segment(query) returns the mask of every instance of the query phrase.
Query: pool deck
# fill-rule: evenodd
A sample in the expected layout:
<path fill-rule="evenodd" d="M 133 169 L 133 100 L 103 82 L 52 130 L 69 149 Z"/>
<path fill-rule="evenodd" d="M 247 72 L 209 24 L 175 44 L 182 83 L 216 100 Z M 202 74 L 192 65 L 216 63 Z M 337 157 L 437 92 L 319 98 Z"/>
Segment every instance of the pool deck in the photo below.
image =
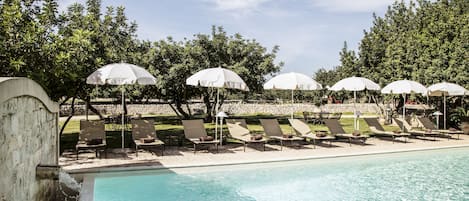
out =
<path fill-rule="evenodd" d="M 287 145 L 281 152 L 279 144 L 266 144 L 266 151 L 262 151 L 262 146 L 250 145 L 244 153 L 242 144 L 232 144 L 224 145 L 219 148 L 218 154 L 213 146 L 210 151 L 205 150 L 201 150 L 194 154 L 192 147 L 180 147 L 172 146 L 166 147 L 165 155 L 161 156 L 161 150 L 156 150 L 157 155 L 151 153 L 147 151 L 139 151 L 139 155 L 137 158 L 134 152 L 130 150 L 125 153 L 114 153 L 119 150 L 112 150 L 107 154 L 107 158 L 99 159 L 95 158 L 94 153 L 81 153 L 76 161 L 74 153 L 65 152 L 59 162 L 63 169 L 68 172 L 73 174 L 106 172 L 108 171 L 137 170 L 207 166 L 265 162 L 322 158 L 341 157 L 372 154 L 388 153 L 459 147 L 469 146 L 469 135 L 461 135 L 459 140 L 455 134 L 452 139 L 442 138 L 436 138 L 436 140 L 432 137 L 425 140 L 411 138 L 407 143 L 401 142 L 397 142 L 393 143 L 390 139 L 372 137 L 367 140 L 365 145 L 357 143 L 350 146 L 348 142 L 333 142 L 330 148 L 329 143 L 319 144 L 314 149 L 314 145 L 305 143 L 301 146 L 293 146 Z"/>

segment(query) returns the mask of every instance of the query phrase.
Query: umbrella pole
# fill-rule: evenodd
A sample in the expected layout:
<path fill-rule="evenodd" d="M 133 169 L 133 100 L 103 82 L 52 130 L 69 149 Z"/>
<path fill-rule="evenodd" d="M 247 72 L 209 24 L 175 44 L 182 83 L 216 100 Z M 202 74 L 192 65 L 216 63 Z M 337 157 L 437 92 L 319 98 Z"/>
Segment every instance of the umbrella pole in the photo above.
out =
<path fill-rule="evenodd" d="M 122 149 L 124 149 L 124 119 L 125 121 L 124 116 L 125 108 L 123 107 L 125 107 L 124 103 L 125 99 L 124 95 L 125 91 L 124 93 L 124 89 L 123 87 L 121 91 L 122 101 L 122 106 L 121 123 L 122 125 L 121 126 L 122 130 L 121 128 L 121 136 L 122 140 L 121 140 L 122 145 Z"/>
<path fill-rule="evenodd" d="M 404 92 L 403 97 L 404 102 L 403 107 L 403 119 L 405 119 L 405 114 L 406 116 L 405 112 L 406 113 L 405 109 L 406 99 L 406 95 Z"/>
<path fill-rule="evenodd" d="M 292 119 L 293 119 L 294 113 L 294 90 L 291 90 L 292 105 L 291 118 Z"/>
<path fill-rule="evenodd" d="M 85 100 L 85 109 L 86 121 L 88 121 L 88 105 Z"/>
<path fill-rule="evenodd" d="M 446 130 L 446 123 L 447 125 L 446 118 L 446 94 L 444 94 L 444 130 Z"/>
<path fill-rule="evenodd" d="M 219 88 L 217 88 L 217 95 L 216 99 L 215 112 L 215 119 L 216 117 L 215 121 L 216 123 L 215 132 L 215 140 L 218 139 L 218 115 L 217 117 L 218 112 L 218 108 L 219 94 Z"/>
<path fill-rule="evenodd" d="M 356 91 L 354 91 L 354 130 L 357 130 L 357 118 L 356 103 Z"/>

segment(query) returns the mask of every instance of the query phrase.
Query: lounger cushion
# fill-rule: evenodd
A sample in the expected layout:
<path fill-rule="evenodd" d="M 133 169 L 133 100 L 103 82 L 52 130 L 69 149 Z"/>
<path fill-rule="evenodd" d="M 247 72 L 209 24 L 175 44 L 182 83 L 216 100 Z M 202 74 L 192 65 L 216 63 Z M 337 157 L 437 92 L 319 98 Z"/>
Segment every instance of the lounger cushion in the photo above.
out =
<path fill-rule="evenodd" d="M 251 137 L 251 140 L 256 140 L 254 141 L 261 140 L 263 139 L 263 136 L 261 135 L 255 135 Z"/>
<path fill-rule="evenodd" d="M 140 138 L 141 142 L 146 143 L 151 143 L 155 142 L 155 138 L 141 138 L 141 140 Z"/>
<path fill-rule="evenodd" d="M 103 143 L 103 140 L 101 139 L 92 139 L 87 141 L 86 140 L 86 145 L 98 145 Z"/>
<path fill-rule="evenodd" d="M 202 141 L 212 141 L 215 139 L 211 136 L 202 136 L 204 137 L 200 137 L 199 140 Z"/>
<path fill-rule="evenodd" d="M 325 137 L 328 135 L 325 133 L 318 132 L 317 134 L 316 132 L 316 136 L 319 137 Z"/>

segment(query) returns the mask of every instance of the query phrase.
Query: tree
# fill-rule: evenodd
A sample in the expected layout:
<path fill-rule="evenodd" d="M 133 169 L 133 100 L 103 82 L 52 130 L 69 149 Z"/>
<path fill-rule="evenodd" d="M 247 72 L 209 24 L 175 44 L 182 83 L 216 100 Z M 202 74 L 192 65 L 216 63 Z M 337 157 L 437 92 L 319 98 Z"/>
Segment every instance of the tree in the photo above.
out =
<path fill-rule="evenodd" d="M 176 113 L 184 118 L 190 118 L 191 114 L 187 106 L 183 107 L 190 98 L 201 98 L 206 107 L 207 119 L 211 119 L 215 108 L 214 100 L 215 96 L 215 90 L 207 88 L 203 88 L 186 86 L 185 81 L 189 76 L 203 69 L 217 67 L 223 67 L 233 70 L 241 76 L 250 88 L 250 92 L 244 94 L 246 98 L 248 94 L 258 93 L 262 91 L 262 85 L 265 80 L 264 76 L 270 74 L 278 72 L 283 63 L 278 65 L 274 64 L 275 54 L 278 50 L 278 47 L 274 47 L 270 53 L 255 40 L 244 39 L 239 33 L 229 37 L 222 27 L 217 27 L 213 26 L 211 35 L 197 33 L 192 40 L 177 42 L 171 38 L 153 43 L 153 48 L 146 56 L 150 72 L 153 72 L 158 78 L 158 89 L 163 98 L 171 101 L 170 104 Z M 233 90 L 223 90 L 221 97 L 222 103 L 227 94 L 232 93 L 240 93 Z"/>

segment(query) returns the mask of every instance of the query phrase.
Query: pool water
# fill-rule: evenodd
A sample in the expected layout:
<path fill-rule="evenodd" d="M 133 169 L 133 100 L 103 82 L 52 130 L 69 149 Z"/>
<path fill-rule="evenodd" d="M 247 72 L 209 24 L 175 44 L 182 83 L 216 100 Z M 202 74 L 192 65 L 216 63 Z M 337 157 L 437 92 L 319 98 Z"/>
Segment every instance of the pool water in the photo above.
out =
<path fill-rule="evenodd" d="M 179 171 L 164 170 L 99 174 L 95 177 L 94 194 L 94 201 L 152 201 L 156 200 L 167 201 L 194 201 L 198 200 L 217 201 L 249 201 L 253 200 L 266 201 L 281 201 L 292 200 L 299 201 L 322 200 L 469 200 L 469 148 L 456 148 L 439 150 L 351 157 L 299 161 L 216 167 L 183 169 Z"/>

